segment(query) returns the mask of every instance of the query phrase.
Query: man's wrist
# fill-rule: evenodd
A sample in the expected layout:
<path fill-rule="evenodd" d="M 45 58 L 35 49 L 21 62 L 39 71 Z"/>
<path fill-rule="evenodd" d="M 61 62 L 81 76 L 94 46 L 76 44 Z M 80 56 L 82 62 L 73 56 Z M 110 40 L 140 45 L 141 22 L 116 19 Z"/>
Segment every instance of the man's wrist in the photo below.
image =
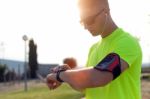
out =
<path fill-rule="evenodd" d="M 60 73 L 64 72 L 65 71 L 67 70 L 60 70 L 56 73 L 56 77 L 57 81 L 61 82 L 65 82 L 60 78 Z"/>

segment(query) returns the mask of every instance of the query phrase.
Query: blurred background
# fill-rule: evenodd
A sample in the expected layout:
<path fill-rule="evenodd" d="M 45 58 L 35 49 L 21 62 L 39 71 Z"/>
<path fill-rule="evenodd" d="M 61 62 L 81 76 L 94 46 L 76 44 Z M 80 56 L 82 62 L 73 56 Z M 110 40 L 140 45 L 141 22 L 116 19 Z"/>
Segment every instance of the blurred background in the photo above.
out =
<path fill-rule="evenodd" d="M 43 88 L 43 92 L 40 99 L 45 95 L 44 99 L 49 99 L 49 97 L 55 97 L 52 99 L 62 99 L 69 96 L 73 99 L 79 99 L 84 96 L 84 95 L 73 90 L 67 85 L 64 85 L 59 89 L 50 93 L 45 85 L 46 84 L 41 83 L 41 78 L 46 76 L 47 73 L 49 73 L 49 69 L 64 63 L 70 64 L 71 67 L 74 68 L 84 67 L 86 63 L 88 52 L 91 45 L 101 39 L 100 37 L 92 37 L 90 33 L 81 26 L 79 22 L 80 21 L 79 12 L 77 6 L 77 0 L 0 0 L 0 94 L 0 98 L 5 96 L 8 99 L 26 99 L 26 98 L 30 99 L 38 97 L 39 93 L 36 89 Z M 148 86 L 150 86 L 149 80 L 150 78 L 150 35 L 150 0 L 109 0 L 110 4 L 111 13 L 113 18 L 117 25 L 125 30 L 130 33 L 138 39 L 143 51 L 142 74 L 141 79 L 142 83 L 141 87 L 143 99 L 149 99 L 150 90 Z M 66 94 L 61 93 L 61 88 L 66 89 Z M 27 98 L 24 92 L 32 92 L 34 93 L 30 95 L 29 93 Z M 53 96 L 50 94 L 54 94 L 60 91 L 60 95 L 55 95 Z M 9 94 L 14 94 L 15 90 L 15 96 Z M 63 97 L 57 97 L 55 96 L 65 96 Z M 36 75 L 39 73 L 40 77 Z M 1 93 L 5 93 L 6 95 L 1 94 Z M 21 94 L 21 97 L 18 96 Z"/>

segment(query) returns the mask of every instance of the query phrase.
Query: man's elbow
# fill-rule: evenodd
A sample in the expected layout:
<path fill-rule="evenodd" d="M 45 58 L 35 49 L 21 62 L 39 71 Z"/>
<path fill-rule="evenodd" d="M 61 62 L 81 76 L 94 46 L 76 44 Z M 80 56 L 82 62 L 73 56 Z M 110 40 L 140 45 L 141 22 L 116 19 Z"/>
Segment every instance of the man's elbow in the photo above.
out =
<path fill-rule="evenodd" d="M 87 83 L 83 84 L 80 82 L 73 83 L 75 82 L 75 81 L 71 84 L 70 85 L 72 88 L 78 91 L 82 91 L 86 89 L 86 88 L 90 88 L 103 87 L 110 83 L 113 79 L 112 77 L 107 77 L 109 78 L 105 78 L 100 80 L 96 79 L 88 82 L 87 80 Z"/>
<path fill-rule="evenodd" d="M 79 84 L 75 83 L 77 84 L 73 83 L 69 85 L 74 89 L 78 91 L 82 91 L 86 89 L 85 87 L 78 83 Z"/>

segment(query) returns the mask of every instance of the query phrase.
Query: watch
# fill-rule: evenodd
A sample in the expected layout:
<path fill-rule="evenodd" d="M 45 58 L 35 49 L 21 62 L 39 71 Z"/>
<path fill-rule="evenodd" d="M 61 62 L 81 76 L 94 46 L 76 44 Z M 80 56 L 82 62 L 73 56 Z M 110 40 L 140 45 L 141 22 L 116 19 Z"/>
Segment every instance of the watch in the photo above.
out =
<path fill-rule="evenodd" d="M 65 71 L 67 70 L 60 70 L 56 73 L 56 77 L 57 81 L 61 82 L 65 82 L 60 78 L 60 73 Z"/>

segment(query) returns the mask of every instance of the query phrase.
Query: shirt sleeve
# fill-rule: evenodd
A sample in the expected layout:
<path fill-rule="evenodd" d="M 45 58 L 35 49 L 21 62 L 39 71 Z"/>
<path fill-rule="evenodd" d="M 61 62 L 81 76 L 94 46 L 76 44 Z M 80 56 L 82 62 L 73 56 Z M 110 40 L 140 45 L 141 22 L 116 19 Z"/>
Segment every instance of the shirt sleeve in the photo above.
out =
<path fill-rule="evenodd" d="M 87 60 L 86 65 L 87 68 L 89 65 L 90 60 L 89 59 L 92 52 L 95 47 L 97 46 L 98 42 L 94 44 L 90 47 Z"/>
<path fill-rule="evenodd" d="M 137 41 L 133 39 L 123 39 L 123 40 L 117 43 L 115 48 L 114 51 L 116 53 L 120 55 L 120 58 L 127 62 L 129 65 L 129 67 L 134 63 L 137 58 L 138 57 L 142 54 L 141 53 L 139 45 Z"/>

